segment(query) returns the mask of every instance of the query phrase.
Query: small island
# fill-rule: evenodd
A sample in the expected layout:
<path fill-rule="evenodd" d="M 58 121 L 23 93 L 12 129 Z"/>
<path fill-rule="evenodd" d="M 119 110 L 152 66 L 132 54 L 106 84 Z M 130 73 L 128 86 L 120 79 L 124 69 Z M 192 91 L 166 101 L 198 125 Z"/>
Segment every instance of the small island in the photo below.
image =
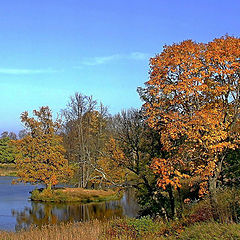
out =
<path fill-rule="evenodd" d="M 98 202 L 113 200 L 117 200 L 121 198 L 122 194 L 118 191 L 113 190 L 109 189 L 105 190 L 85 189 L 81 188 L 60 188 L 58 189 L 35 189 L 35 190 L 31 192 L 31 197 L 29 198 L 33 201 L 50 202 L 79 202 L 83 203 Z"/>

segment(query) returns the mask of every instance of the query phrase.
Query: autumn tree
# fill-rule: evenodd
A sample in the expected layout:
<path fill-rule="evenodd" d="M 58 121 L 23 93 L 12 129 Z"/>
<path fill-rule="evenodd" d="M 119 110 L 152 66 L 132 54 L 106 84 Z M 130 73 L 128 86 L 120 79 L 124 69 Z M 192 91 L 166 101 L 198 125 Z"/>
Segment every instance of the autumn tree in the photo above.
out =
<path fill-rule="evenodd" d="M 126 185 L 128 171 L 127 170 L 122 164 L 113 157 L 113 149 L 116 150 L 116 147 L 114 139 L 113 139 L 110 134 L 109 136 L 106 140 L 104 146 L 98 154 L 97 159 L 97 160 L 93 166 L 92 165 L 94 172 L 93 170 L 91 181 L 93 184 L 93 186 L 96 182 L 100 189 L 103 183 L 105 186 L 120 187 L 125 187 Z"/>
<path fill-rule="evenodd" d="M 162 149 L 162 145 L 160 141 L 158 132 L 147 125 L 146 118 L 143 114 L 141 109 L 127 109 L 129 110 L 124 110 L 112 117 L 111 123 L 112 127 L 111 126 L 112 138 L 110 139 L 109 150 L 109 158 L 118 166 L 124 168 L 126 181 L 122 183 L 134 188 L 135 188 L 137 195 L 138 201 L 141 206 L 141 213 L 144 215 L 152 215 L 159 214 L 170 219 L 173 211 L 174 213 L 173 195 L 169 188 L 166 189 L 165 195 L 157 188 L 156 184 L 158 176 L 153 173 L 151 166 L 152 159 L 156 157 L 164 156 L 165 152 Z"/>
<path fill-rule="evenodd" d="M 51 110 L 47 107 L 42 107 L 38 110 L 33 110 L 33 117 L 29 116 L 28 112 L 23 112 L 21 115 L 21 121 L 24 125 L 28 134 L 15 142 L 18 152 L 16 159 L 16 162 L 18 171 L 19 181 L 33 183 L 44 183 L 48 189 L 60 182 L 65 181 L 69 176 L 70 178 L 72 172 L 64 156 L 65 150 L 62 144 L 62 137 L 57 134 L 60 127 L 59 121 L 53 122 Z"/>
<path fill-rule="evenodd" d="M 102 104 L 98 105 L 97 101 L 91 96 L 87 96 L 76 92 L 75 95 L 71 97 L 66 109 L 62 111 L 64 118 L 64 142 L 67 152 L 67 157 L 71 162 L 75 164 L 76 170 L 76 175 L 79 187 L 87 187 L 88 183 L 98 180 L 104 180 L 98 175 L 103 171 L 98 167 L 98 162 L 100 158 L 102 159 L 108 132 L 107 127 L 108 116 L 107 109 Z M 105 175 L 101 174 L 102 178 Z"/>
<path fill-rule="evenodd" d="M 148 127 L 145 123 L 140 111 L 136 109 L 130 109 L 126 111 L 124 110 L 117 114 L 112 118 L 112 128 L 113 138 L 111 139 L 112 153 L 112 158 L 127 169 L 139 180 L 136 184 L 137 189 L 141 184 L 145 184 L 149 191 L 151 187 L 149 181 L 147 177 L 149 169 L 145 166 L 150 165 L 151 161 L 151 154 L 155 154 L 152 152 L 159 149 L 154 147 L 154 145 L 151 141 L 151 146 L 153 147 L 152 151 L 147 150 L 147 142 L 152 140 L 152 138 L 148 136 L 149 138 L 146 137 L 148 132 Z"/>
<path fill-rule="evenodd" d="M 13 144 L 11 144 L 11 139 L 7 136 L 8 137 L 4 137 L 0 138 L 0 163 L 14 163 L 15 161 L 15 148 Z"/>
<path fill-rule="evenodd" d="M 212 207 L 216 206 L 216 191 L 218 179 L 222 170 L 222 166 L 226 158 L 228 151 L 239 148 L 239 118 L 240 90 L 239 86 L 240 72 L 240 39 L 235 37 L 224 36 L 206 44 L 200 43 L 196 43 L 190 40 L 164 47 L 163 52 L 150 59 L 150 79 L 146 83 L 146 87 L 140 90 L 141 96 L 145 103 L 143 105 L 149 126 L 162 133 L 160 137 L 163 144 L 163 149 L 169 153 L 165 158 L 155 158 L 153 161 L 153 171 L 159 175 L 158 185 L 163 188 L 170 185 L 174 188 L 181 187 L 181 179 L 192 176 L 198 176 L 202 179 L 200 193 L 201 195 L 209 190 Z"/>

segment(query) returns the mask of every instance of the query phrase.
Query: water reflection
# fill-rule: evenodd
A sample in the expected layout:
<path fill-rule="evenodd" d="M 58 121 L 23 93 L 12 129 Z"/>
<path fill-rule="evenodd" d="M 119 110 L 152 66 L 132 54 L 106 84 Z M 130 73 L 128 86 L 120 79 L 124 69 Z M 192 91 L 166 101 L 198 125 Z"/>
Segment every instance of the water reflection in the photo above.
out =
<path fill-rule="evenodd" d="M 128 216 L 133 217 L 137 216 L 138 207 L 134 198 L 132 191 L 127 191 L 124 195 L 122 199 L 117 201 L 110 201 L 99 203 L 81 204 L 75 203 L 67 204 L 53 203 L 49 203 L 31 202 L 31 207 L 25 207 L 22 211 L 12 210 L 12 215 L 16 217 L 16 221 L 15 230 L 18 231 L 22 229 L 27 229 L 31 225 L 37 226 L 41 226 L 47 224 L 57 224 L 61 222 L 68 222 L 87 221 L 93 219 L 99 219 L 99 220 L 112 218 L 115 217 L 119 217 Z"/>
<path fill-rule="evenodd" d="M 139 204 L 138 206 L 135 192 L 135 190 L 130 188 L 125 191 L 125 192 L 122 199 L 121 198 L 120 204 L 122 208 L 123 212 L 123 216 L 133 217 L 137 217 L 140 209 Z"/>
<path fill-rule="evenodd" d="M 111 201 L 99 203 L 83 204 L 70 204 L 42 203 L 32 202 L 28 200 L 30 193 L 34 188 L 42 186 L 35 186 L 28 184 L 22 184 L 12 185 L 11 183 L 14 178 L 12 177 L 0 177 L 0 230 L 15 230 L 26 229 L 32 224 L 36 226 L 41 226 L 45 224 L 56 224 L 60 222 L 79 221 L 86 221 L 92 219 L 100 219 L 126 216 L 133 217 L 137 216 L 138 206 L 134 197 L 134 193 L 132 190 L 128 190 L 124 195 L 122 199 L 118 201 Z"/>

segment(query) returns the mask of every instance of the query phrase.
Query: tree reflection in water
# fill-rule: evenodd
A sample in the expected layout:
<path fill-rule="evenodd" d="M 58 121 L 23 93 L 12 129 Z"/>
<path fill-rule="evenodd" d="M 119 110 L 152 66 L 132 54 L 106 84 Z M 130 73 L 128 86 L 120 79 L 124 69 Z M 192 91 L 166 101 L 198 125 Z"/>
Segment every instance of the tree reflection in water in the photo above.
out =
<path fill-rule="evenodd" d="M 16 217 L 16 221 L 15 230 L 17 231 L 29 228 L 30 225 L 37 226 L 42 226 L 48 224 L 57 224 L 61 222 L 68 223 L 66 222 L 71 222 L 86 221 L 94 219 L 99 219 L 99 220 L 112 218 L 115 217 L 124 217 L 122 216 L 136 217 L 139 210 L 139 207 L 136 201 L 134 192 L 132 189 L 128 189 L 125 193 L 122 199 L 117 201 L 108 201 L 100 203 L 91 203 L 87 204 L 73 203 L 54 203 L 32 202 L 30 207 L 25 207 L 22 211 L 12 210 L 12 215 Z"/>
<path fill-rule="evenodd" d="M 74 203 L 70 204 L 48 203 L 31 202 L 31 207 L 27 207 L 22 211 L 12 210 L 12 215 L 16 217 L 16 223 L 15 230 L 18 231 L 22 229 L 27 229 L 30 225 L 37 226 L 41 226 L 47 224 L 57 224 L 61 222 L 66 222 L 85 221 L 93 219 L 103 219 L 115 217 L 123 217 L 123 210 L 120 201 L 110 201 L 102 203 L 78 204 Z"/>

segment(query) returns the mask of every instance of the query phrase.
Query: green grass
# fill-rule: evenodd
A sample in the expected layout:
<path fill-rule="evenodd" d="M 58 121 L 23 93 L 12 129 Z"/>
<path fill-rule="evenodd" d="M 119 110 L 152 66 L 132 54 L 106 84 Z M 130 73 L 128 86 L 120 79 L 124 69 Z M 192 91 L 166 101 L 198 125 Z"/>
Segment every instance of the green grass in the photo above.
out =
<path fill-rule="evenodd" d="M 111 190 L 90 190 L 79 188 L 65 188 L 61 189 L 56 189 L 50 190 L 46 189 L 42 190 L 44 191 L 34 190 L 31 195 L 31 200 L 35 201 L 50 202 L 83 202 L 81 203 L 97 202 L 120 199 L 122 196 L 119 192 Z"/>

